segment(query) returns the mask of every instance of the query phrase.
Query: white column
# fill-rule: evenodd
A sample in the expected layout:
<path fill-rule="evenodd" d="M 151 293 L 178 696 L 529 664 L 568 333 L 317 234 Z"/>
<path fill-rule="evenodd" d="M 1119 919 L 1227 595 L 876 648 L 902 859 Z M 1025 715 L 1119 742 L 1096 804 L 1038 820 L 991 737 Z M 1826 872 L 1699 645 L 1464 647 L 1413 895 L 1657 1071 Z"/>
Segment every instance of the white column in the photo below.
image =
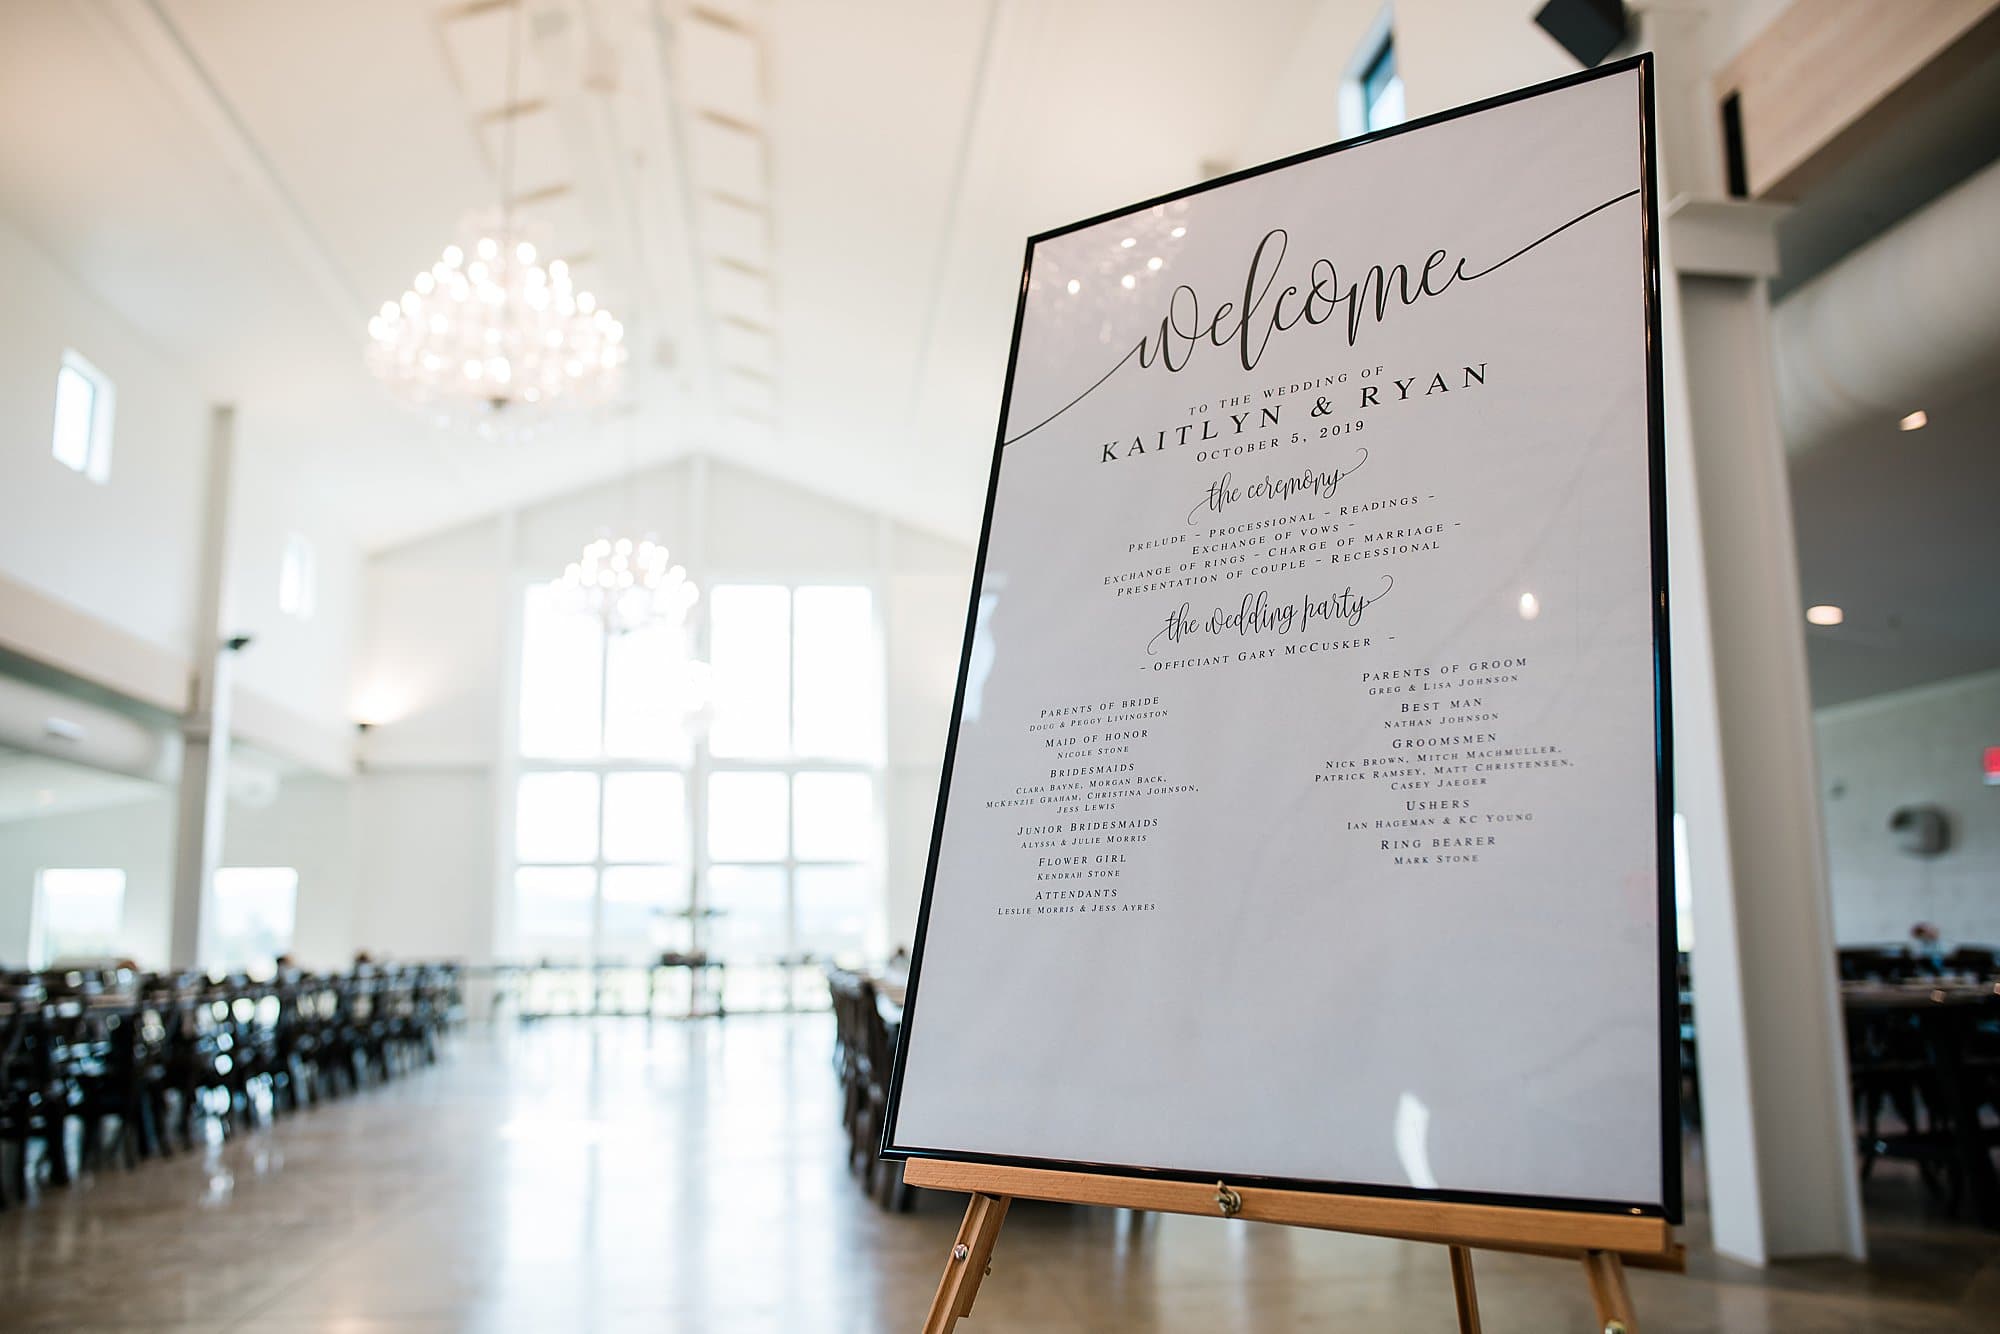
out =
<path fill-rule="evenodd" d="M 180 723 L 183 744 L 178 803 L 168 962 L 175 967 L 200 966 L 208 962 L 210 908 L 215 874 L 222 852 L 227 806 L 233 654 L 225 624 L 227 613 L 228 544 L 235 416 L 232 405 L 212 408 L 204 505 L 200 582 L 196 602 L 195 651 L 187 706 Z"/>
<path fill-rule="evenodd" d="M 1688 827 L 1695 1005 L 1701 1067 L 1704 1158 L 1715 1247 L 1753 1264 L 1790 1256 L 1864 1254 L 1788 478 L 1777 412 L 1767 281 L 1776 272 L 1775 208 L 1720 197 L 1717 111 L 1704 74 L 1697 9 L 1657 6 L 1642 15 L 1643 39 L 1660 61 L 1659 118 L 1665 197 L 1663 276 L 1677 805 Z"/>

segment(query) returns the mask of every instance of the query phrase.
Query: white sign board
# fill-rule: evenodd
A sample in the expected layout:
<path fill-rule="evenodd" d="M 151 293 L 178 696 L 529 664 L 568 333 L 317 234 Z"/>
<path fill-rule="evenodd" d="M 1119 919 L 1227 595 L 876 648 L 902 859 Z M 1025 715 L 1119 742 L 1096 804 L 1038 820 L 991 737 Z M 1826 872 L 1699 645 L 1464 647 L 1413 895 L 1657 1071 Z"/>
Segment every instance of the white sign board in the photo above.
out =
<path fill-rule="evenodd" d="M 1663 558 L 1648 79 L 1643 58 L 1219 181 L 1031 242 L 894 1098 L 889 1153 L 1276 1183 L 1324 1189 L 1678 1214 L 1666 783 Z"/>

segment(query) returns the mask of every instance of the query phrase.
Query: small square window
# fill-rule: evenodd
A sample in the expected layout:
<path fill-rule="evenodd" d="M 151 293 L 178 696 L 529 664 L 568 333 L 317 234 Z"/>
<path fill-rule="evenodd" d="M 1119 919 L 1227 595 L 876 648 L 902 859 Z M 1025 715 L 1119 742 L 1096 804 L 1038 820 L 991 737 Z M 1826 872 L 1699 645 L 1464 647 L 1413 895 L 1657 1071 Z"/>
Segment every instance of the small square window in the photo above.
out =
<path fill-rule="evenodd" d="M 281 564 L 278 597 L 281 612 L 301 620 L 310 619 L 314 612 L 316 573 L 313 546 L 304 536 L 295 533 L 288 535 Z"/>
<path fill-rule="evenodd" d="M 58 962 L 110 958 L 117 952 L 126 883 L 125 871 L 114 868 L 60 868 L 40 870 L 36 878 L 27 962 L 31 968 L 46 968 Z"/>
<path fill-rule="evenodd" d="M 1396 61 L 1393 36 L 1384 36 L 1380 47 L 1368 63 L 1360 78 L 1363 112 L 1364 132 L 1372 132 L 1402 123 L 1406 118 L 1404 89 Z"/>
<path fill-rule="evenodd" d="M 295 867 L 240 867 L 217 869 L 213 884 L 212 961 L 228 971 L 242 971 L 256 979 L 268 979 L 276 973 L 275 959 L 290 952 L 294 935 L 299 878 Z"/>
<path fill-rule="evenodd" d="M 57 376 L 54 412 L 52 453 L 55 460 L 98 483 L 109 481 L 115 392 L 111 380 L 74 350 L 65 350 Z"/>

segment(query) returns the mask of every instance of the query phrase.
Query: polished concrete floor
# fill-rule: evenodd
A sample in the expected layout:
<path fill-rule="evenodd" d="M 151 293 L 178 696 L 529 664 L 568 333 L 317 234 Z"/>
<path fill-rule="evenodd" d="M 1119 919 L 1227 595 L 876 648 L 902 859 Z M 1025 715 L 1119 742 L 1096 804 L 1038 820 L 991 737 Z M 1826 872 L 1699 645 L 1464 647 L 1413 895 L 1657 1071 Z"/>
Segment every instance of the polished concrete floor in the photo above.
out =
<path fill-rule="evenodd" d="M 455 1041 L 444 1065 L 177 1160 L 109 1173 L 0 1216 L 0 1330 L 431 1334 L 446 1331 L 619 1331 L 867 1334 L 918 1329 L 963 1206 L 955 1197 L 925 1196 L 908 1215 L 881 1213 L 846 1176 L 825 1016 L 674 1023 L 577 1020 Z M 1016 1205 L 966 1334 L 1030 1331 L 1341 1331 L 1376 1334 L 1455 1330 L 1445 1255 L 1439 1248 L 1195 1218 L 1149 1218 L 1051 1206 Z M 1690 1275 L 1634 1274 L 1633 1291 L 1646 1330 L 1793 1334 L 1951 1334 L 2000 1329 L 2000 1236 L 1926 1219 L 1913 1186 L 1889 1173 L 1871 1187 L 1873 1265 L 1816 1263 L 1753 1271 L 1698 1252 Z M 1593 1328 L 1583 1274 L 1567 1262 L 1480 1255 L 1478 1278 L 1487 1331 L 1544 1334 Z"/>

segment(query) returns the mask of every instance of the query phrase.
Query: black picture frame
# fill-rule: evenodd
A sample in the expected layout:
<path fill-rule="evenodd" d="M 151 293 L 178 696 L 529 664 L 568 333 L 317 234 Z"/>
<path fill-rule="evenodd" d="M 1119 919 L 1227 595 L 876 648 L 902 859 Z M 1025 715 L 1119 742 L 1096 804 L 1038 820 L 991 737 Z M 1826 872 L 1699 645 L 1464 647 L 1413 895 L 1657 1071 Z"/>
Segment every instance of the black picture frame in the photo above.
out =
<path fill-rule="evenodd" d="M 1685 1217 L 1680 1146 L 1681 1074 L 1676 906 L 1665 445 L 1653 53 L 1644 52 L 1613 62 L 1218 177 L 1034 235 L 1026 244 L 1008 359 L 925 879 L 888 1095 L 881 1156 L 890 1160 L 929 1159 L 1150 1179 L 1210 1182 L 1224 1178 L 1237 1185 L 1330 1194 L 1656 1217 L 1677 1225 Z M 1658 1064 L 1661 1095 L 1660 1203 L 1544 1196 L 1248 1175 L 1239 1173 L 922 1148 L 895 1143 L 908 1048 L 920 992 L 924 954 L 983 586 L 1035 248 L 1046 241 L 1137 212 L 1359 147 L 1601 79 L 1618 77 L 1638 73 L 1649 480 L 1656 801 Z"/>

